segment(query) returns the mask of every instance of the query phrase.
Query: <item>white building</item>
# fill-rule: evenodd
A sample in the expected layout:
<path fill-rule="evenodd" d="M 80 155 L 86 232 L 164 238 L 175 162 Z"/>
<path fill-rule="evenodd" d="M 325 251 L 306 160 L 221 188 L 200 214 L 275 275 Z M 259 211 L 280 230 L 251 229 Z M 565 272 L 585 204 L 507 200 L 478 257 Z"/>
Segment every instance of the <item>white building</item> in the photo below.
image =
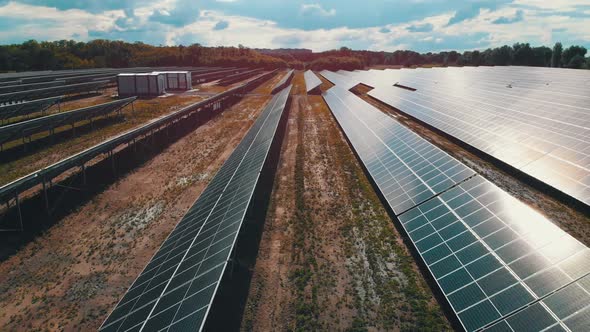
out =
<path fill-rule="evenodd" d="M 191 73 L 188 71 L 168 71 L 164 72 L 153 72 L 156 73 L 165 75 L 165 88 L 168 90 L 182 90 L 184 91 L 192 89 L 192 82 Z"/>
<path fill-rule="evenodd" d="M 118 90 L 119 96 L 156 96 L 163 95 L 168 90 L 188 90 L 192 89 L 191 73 L 187 71 L 171 71 L 169 72 L 135 73 L 122 73 L 117 76 Z"/>

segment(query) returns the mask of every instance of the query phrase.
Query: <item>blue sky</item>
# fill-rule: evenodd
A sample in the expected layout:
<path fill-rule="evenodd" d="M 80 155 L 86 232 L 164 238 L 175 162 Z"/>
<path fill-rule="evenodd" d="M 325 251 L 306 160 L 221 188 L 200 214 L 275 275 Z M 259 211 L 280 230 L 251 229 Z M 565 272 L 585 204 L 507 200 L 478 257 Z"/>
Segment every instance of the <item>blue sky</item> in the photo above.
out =
<path fill-rule="evenodd" d="M 566 45 L 580 44 L 590 48 L 590 0 L 455 0 L 451 1 L 433 0 L 388 0 L 376 1 L 326 0 L 322 1 L 262 0 L 0 0 L 0 43 L 18 43 L 29 39 L 46 40 L 72 39 L 85 40 L 100 38 L 119 39 L 131 42 L 140 41 L 157 45 L 169 45 L 198 43 L 209 46 L 230 45 L 276 48 L 281 47 L 308 48 L 319 51 L 345 46 L 355 49 L 385 50 L 410 49 L 423 52 L 455 49 L 459 50 L 482 49 L 522 41 L 537 45 L 550 45 L 559 40 Z"/>

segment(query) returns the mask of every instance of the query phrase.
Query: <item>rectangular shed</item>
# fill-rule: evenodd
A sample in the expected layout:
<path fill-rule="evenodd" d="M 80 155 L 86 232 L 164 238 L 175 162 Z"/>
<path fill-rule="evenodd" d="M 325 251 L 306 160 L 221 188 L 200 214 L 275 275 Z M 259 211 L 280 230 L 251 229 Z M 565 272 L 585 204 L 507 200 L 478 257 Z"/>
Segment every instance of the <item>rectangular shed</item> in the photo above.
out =
<path fill-rule="evenodd" d="M 166 90 L 165 85 L 165 75 L 158 73 L 126 73 L 117 75 L 118 91 L 119 96 L 158 96 L 164 94 Z"/>
<path fill-rule="evenodd" d="M 187 71 L 167 71 L 165 72 L 154 72 L 159 74 L 164 75 L 165 85 L 166 90 L 192 90 L 192 79 L 191 72 Z"/>

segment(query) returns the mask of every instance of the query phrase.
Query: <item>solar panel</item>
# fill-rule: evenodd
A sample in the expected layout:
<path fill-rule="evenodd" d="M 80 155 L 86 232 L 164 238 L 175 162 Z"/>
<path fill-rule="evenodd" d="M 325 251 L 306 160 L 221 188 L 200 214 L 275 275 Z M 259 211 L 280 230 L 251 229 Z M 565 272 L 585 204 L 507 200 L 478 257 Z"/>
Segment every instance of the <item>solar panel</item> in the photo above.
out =
<path fill-rule="evenodd" d="M 10 81 L 0 82 L 0 86 L 6 86 L 17 85 L 23 83 L 19 80 L 13 80 L 15 81 Z"/>
<path fill-rule="evenodd" d="M 153 134 L 161 130 L 170 124 L 185 120 L 189 118 L 196 113 L 202 113 L 204 117 L 208 117 L 207 113 L 218 110 L 217 105 L 233 97 L 242 95 L 247 92 L 253 89 L 263 80 L 267 78 L 270 74 L 265 74 L 256 79 L 215 95 L 214 96 L 189 105 L 171 113 L 151 121 L 143 125 L 108 139 L 96 145 L 44 168 L 36 171 L 0 187 L 0 201 L 6 202 L 21 193 L 32 188 L 38 184 L 51 179 L 74 167 L 78 167 L 100 155 L 114 150 L 118 146 L 131 142 L 138 138 Z"/>
<path fill-rule="evenodd" d="M 354 72 L 345 75 L 350 85 L 362 82 L 375 87 L 369 95 L 472 146 L 477 149 L 522 171 L 527 174 L 588 205 L 590 200 L 590 119 L 587 115 L 590 110 L 590 91 L 584 82 L 590 82 L 590 74 L 583 71 L 504 67 L 500 68 L 458 68 L 438 69 L 373 71 L 369 74 Z M 392 86 L 395 82 L 418 90 L 412 91 Z"/>
<path fill-rule="evenodd" d="M 246 79 L 257 75 L 261 73 L 263 69 L 252 69 L 254 70 L 250 70 L 238 73 L 225 76 L 218 82 L 219 85 L 226 86 Z"/>
<path fill-rule="evenodd" d="M 103 88 L 109 81 L 95 81 L 97 82 L 92 82 L 60 86 L 38 89 L 2 94 L 0 94 L 0 105 L 5 104 L 38 99 L 61 95 L 66 95 L 94 91 Z"/>
<path fill-rule="evenodd" d="M 4 94 L 6 93 L 22 91 L 31 90 L 49 87 L 56 86 L 64 85 L 65 81 L 61 80 L 59 81 L 55 81 L 39 83 L 27 84 L 21 84 L 5 86 L 0 86 L 0 94 Z"/>
<path fill-rule="evenodd" d="M 198 84 L 222 78 L 226 76 L 238 73 L 245 70 L 243 69 L 229 68 L 226 69 L 211 71 L 203 73 L 201 72 L 194 72 L 191 74 L 193 83 Z"/>
<path fill-rule="evenodd" d="M 355 145 L 355 149 L 371 174 L 376 184 L 380 187 L 395 213 L 399 214 L 418 204 L 474 175 L 474 172 L 441 150 L 348 91 L 334 87 L 324 94 L 325 99 L 341 126 L 346 132 L 349 138 Z"/>
<path fill-rule="evenodd" d="M 348 90 L 358 84 L 358 82 L 351 79 L 351 77 L 347 76 L 337 73 L 325 70 L 320 73 L 325 79 L 326 79 L 335 85 L 342 89 Z"/>
<path fill-rule="evenodd" d="M 433 199 L 408 211 L 398 217 L 419 254 L 466 330 L 473 331 L 502 319 L 514 322 L 515 313 L 529 321 L 538 321 L 540 317 L 552 317 L 555 312 L 551 309 L 532 314 L 527 307 L 550 298 L 556 291 L 574 284 L 590 274 L 590 250 L 544 217 L 481 177 L 477 175 Z M 570 301 L 571 296 L 564 293 L 563 300 Z M 584 300 L 584 306 L 590 305 L 590 301 Z M 515 331 L 523 330 L 514 324 Z"/>
<path fill-rule="evenodd" d="M 270 93 L 274 94 L 282 90 L 287 86 L 289 85 L 292 79 L 294 74 L 294 70 L 289 70 L 273 88 L 272 92 Z"/>
<path fill-rule="evenodd" d="M 71 77 L 63 78 L 63 82 L 64 81 L 68 84 L 73 84 L 93 81 L 108 80 L 112 82 L 116 81 L 116 77 L 117 73 L 115 72 L 111 72 L 111 73 L 92 75 L 75 76 Z"/>
<path fill-rule="evenodd" d="M 311 70 L 307 70 L 304 74 L 304 78 L 306 87 L 306 90 L 308 94 L 320 94 L 319 87 L 322 83 L 322 82 Z"/>
<path fill-rule="evenodd" d="M 274 96 L 237 147 L 212 180 L 195 203 L 178 224 L 100 328 L 101 331 L 120 331 L 139 330 L 152 331 L 164 329 L 183 330 L 202 330 L 209 311 L 227 265 L 249 204 L 289 95 L 290 86 Z"/>
<path fill-rule="evenodd" d="M 59 96 L 57 97 L 53 97 L 26 102 L 15 104 L 6 105 L 0 106 L 0 119 L 4 120 L 14 117 L 27 115 L 29 114 L 43 112 L 52 106 L 60 102 L 63 96 Z"/>
<path fill-rule="evenodd" d="M 576 307 L 588 308 L 590 299 L 563 290 L 583 284 L 590 273 L 590 250 L 544 217 L 421 138 L 412 133 L 391 117 L 381 112 L 346 90 L 335 87 L 323 94 L 326 102 L 373 180 L 393 211 L 419 256 L 465 330 L 474 331 L 487 327 L 501 328 L 508 324 L 516 331 L 523 330 L 527 321 L 533 321 L 543 327 L 580 324 L 580 316 L 569 316 L 573 309 L 561 314 L 555 305 L 553 310 L 546 301 L 576 303 Z M 560 315 L 566 318 L 554 319 Z M 556 298 L 554 294 L 563 294 Z"/>
<path fill-rule="evenodd" d="M 49 131 L 61 126 L 79 121 L 93 118 L 111 113 L 121 109 L 135 100 L 136 96 L 124 99 L 115 101 L 83 108 L 75 110 L 53 114 L 46 116 L 1 127 L 0 128 L 0 144 L 4 144 L 11 141 L 45 131 Z"/>

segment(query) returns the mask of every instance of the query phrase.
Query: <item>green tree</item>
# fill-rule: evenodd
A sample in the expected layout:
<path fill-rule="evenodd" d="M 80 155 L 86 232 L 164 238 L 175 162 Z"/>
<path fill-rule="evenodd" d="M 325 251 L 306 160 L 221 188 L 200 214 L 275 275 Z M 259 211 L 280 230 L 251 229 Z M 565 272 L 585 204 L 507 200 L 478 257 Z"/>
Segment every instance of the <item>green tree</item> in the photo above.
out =
<path fill-rule="evenodd" d="M 563 49 L 562 43 L 558 42 L 553 47 L 551 62 L 551 67 L 561 67 L 561 61 Z"/>
<path fill-rule="evenodd" d="M 532 64 L 532 59 L 534 58 L 534 54 L 532 49 L 529 43 L 517 43 L 513 45 L 514 59 L 514 64 L 517 65 L 527 66 Z"/>
<path fill-rule="evenodd" d="M 582 46 L 573 45 L 568 48 L 564 50 L 561 58 L 561 62 L 564 67 L 573 68 L 582 68 L 584 63 L 584 57 L 587 52 L 586 48 Z"/>
<path fill-rule="evenodd" d="M 492 61 L 491 65 L 511 65 L 513 61 L 513 48 L 507 45 L 505 45 L 499 48 L 494 48 L 491 53 Z"/>

